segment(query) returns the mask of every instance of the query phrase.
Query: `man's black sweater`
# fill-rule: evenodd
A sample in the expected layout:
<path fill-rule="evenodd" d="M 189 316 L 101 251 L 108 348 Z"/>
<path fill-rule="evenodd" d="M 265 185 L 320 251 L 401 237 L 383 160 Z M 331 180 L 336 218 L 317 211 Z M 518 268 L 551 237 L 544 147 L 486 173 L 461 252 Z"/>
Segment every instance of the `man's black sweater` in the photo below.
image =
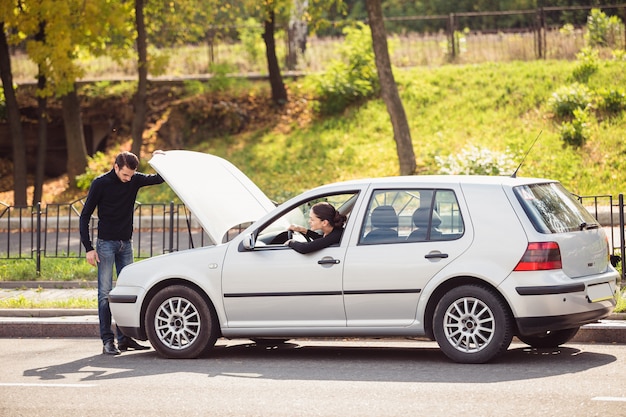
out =
<path fill-rule="evenodd" d="M 94 249 L 90 238 L 89 227 L 90 219 L 97 206 L 98 212 L 98 239 L 105 240 L 128 240 L 132 239 L 134 206 L 138 190 L 144 186 L 159 184 L 165 182 L 159 174 L 151 174 L 135 173 L 129 182 L 122 182 L 113 170 L 96 178 L 92 183 L 80 217 L 80 233 L 81 241 L 87 252 Z"/>

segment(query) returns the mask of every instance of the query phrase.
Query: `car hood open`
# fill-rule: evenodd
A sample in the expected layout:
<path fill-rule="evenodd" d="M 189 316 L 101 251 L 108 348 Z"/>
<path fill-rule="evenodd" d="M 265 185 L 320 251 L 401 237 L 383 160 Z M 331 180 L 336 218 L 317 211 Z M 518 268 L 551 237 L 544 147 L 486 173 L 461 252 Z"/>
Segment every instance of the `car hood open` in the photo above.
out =
<path fill-rule="evenodd" d="M 174 150 L 154 154 L 149 163 L 165 180 L 191 211 L 214 242 L 219 244 L 224 241 L 224 237 L 230 229 L 239 225 L 257 220 L 275 207 L 274 203 L 242 172 L 231 163 L 224 159 L 210 154 L 183 150 Z"/>

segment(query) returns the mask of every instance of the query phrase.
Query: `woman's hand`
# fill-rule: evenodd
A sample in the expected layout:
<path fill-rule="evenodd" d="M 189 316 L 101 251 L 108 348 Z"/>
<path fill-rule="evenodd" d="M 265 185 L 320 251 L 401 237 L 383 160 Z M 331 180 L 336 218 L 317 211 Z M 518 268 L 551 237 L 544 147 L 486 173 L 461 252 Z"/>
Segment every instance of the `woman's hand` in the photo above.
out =
<path fill-rule="evenodd" d="M 288 227 L 288 230 L 294 231 L 298 232 L 302 234 L 306 234 L 308 229 L 302 226 L 294 225 L 293 224 Z"/>

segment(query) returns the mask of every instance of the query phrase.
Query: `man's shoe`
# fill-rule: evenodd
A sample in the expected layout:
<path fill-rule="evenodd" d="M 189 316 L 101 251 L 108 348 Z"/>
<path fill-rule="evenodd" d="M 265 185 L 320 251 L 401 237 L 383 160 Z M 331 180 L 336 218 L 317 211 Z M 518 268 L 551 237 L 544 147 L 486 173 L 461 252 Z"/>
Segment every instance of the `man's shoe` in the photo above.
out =
<path fill-rule="evenodd" d="M 120 342 L 119 343 L 119 348 L 121 351 L 134 350 L 146 350 L 150 349 L 150 347 L 141 345 L 131 338 L 127 338 Z"/>
<path fill-rule="evenodd" d="M 103 350 L 103 354 L 116 355 L 120 355 L 121 353 L 115 345 L 114 341 L 108 341 L 104 343 Z"/>

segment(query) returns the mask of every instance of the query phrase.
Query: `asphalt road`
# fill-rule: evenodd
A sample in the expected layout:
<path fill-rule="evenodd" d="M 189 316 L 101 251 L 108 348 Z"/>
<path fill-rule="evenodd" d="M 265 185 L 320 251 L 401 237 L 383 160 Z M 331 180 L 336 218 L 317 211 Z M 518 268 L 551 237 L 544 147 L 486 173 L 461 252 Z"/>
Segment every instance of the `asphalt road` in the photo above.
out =
<path fill-rule="evenodd" d="M 626 408 L 626 346 L 605 344 L 574 344 L 555 350 L 532 350 L 520 344 L 514 344 L 499 362 L 483 365 L 461 365 L 450 362 L 432 342 L 404 340 L 315 341 L 297 340 L 279 347 L 261 347 L 246 340 L 226 341 L 220 339 L 211 356 L 195 360 L 163 360 L 152 351 L 128 352 L 116 357 L 100 355 L 101 343 L 96 339 L 0 339 L 0 415 L 15 416 L 129 416 L 183 415 L 188 416 L 398 416 L 417 415 L 440 416 L 463 415 L 488 416 L 623 416 Z"/>

